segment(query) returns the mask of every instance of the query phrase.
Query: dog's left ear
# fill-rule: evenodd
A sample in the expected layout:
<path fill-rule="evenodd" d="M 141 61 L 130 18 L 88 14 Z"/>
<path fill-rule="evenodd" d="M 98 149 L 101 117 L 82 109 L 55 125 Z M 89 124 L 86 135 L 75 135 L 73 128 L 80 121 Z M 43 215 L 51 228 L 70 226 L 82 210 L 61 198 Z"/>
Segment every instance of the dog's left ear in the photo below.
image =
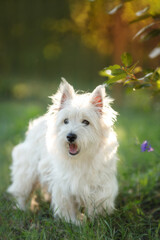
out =
<path fill-rule="evenodd" d="M 96 110 L 99 114 L 102 114 L 103 104 L 103 100 L 105 96 L 105 87 L 104 85 L 100 85 L 96 87 L 94 91 L 93 91 L 91 95 L 91 99 L 90 101 L 94 106 Z"/>

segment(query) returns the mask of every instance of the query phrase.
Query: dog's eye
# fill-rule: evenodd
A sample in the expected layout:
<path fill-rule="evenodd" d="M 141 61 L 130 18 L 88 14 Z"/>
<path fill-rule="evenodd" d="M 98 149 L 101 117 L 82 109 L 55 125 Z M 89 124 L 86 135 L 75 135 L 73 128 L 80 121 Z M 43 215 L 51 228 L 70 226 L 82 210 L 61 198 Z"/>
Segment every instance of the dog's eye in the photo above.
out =
<path fill-rule="evenodd" d="M 89 121 L 85 120 L 84 120 L 81 122 L 87 126 L 88 124 L 89 126 Z"/>
<path fill-rule="evenodd" d="M 65 120 L 64 118 L 64 124 L 68 124 L 69 122 L 70 121 L 66 118 Z"/>

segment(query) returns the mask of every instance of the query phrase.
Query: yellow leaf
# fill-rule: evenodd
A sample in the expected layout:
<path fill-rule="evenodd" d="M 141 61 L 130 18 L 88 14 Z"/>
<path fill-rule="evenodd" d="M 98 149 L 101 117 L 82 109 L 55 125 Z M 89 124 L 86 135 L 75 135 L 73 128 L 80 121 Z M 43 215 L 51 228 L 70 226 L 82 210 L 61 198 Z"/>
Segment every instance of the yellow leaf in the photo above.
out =
<path fill-rule="evenodd" d="M 160 80 L 157 80 L 157 88 L 160 89 Z"/>

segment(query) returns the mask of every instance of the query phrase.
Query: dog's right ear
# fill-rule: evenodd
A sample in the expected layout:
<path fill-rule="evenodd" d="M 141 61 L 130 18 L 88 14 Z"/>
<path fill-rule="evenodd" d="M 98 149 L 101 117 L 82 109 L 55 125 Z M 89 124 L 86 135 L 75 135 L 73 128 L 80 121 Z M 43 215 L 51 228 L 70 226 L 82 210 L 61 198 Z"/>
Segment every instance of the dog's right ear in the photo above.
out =
<path fill-rule="evenodd" d="M 75 93 L 75 92 L 72 86 L 63 78 L 62 79 L 61 77 L 62 81 L 60 85 L 59 90 L 61 94 L 60 107 L 59 109 L 61 110 L 63 107 L 65 102 L 68 100 L 72 99 Z"/>

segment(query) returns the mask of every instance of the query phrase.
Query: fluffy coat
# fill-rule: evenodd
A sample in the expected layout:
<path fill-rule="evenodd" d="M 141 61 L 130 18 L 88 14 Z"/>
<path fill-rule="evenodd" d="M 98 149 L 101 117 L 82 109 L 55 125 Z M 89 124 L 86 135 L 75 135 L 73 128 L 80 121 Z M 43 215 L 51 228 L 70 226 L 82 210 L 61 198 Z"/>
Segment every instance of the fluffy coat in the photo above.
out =
<path fill-rule="evenodd" d="M 78 225 L 84 218 L 80 210 L 83 206 L 87 215 L 92 218 L 96 214 L 104 214 L 104 209 L 110 214 L 114 209 L 114 202 L 118 192 L 118 186 L 116 178 L 117 149 L 118 145 L 116 135 L 113 129 L 113 124 L 116 119 L 117 113 L 111 108 L 110 104 L 112 101 L 109 97 L 105 95 L 105 87 L 102 85 L 98 86 L 92 93 L 86 93 L 80 94 L 75 92 L 72 86 L 63 79 L 56 94 L 51 97 L 53 102 L 48 111 L 45 115 L 31 122 L 27 131 L 25 141 L 14 147 L 12 154 L 13 162 L 11 168 L 11 173 L 12 183 L 8 190 L 17 200 L 17 206 L 21 209 L 25 210 L 27 201 L 36 183 L 39 182 L 41 186 L 46 188 L 51 197 L 51 206 L 55 216 L 61 217 Z M 70 134 L 76 138 L 77 139 L 71 139 Z"/>

